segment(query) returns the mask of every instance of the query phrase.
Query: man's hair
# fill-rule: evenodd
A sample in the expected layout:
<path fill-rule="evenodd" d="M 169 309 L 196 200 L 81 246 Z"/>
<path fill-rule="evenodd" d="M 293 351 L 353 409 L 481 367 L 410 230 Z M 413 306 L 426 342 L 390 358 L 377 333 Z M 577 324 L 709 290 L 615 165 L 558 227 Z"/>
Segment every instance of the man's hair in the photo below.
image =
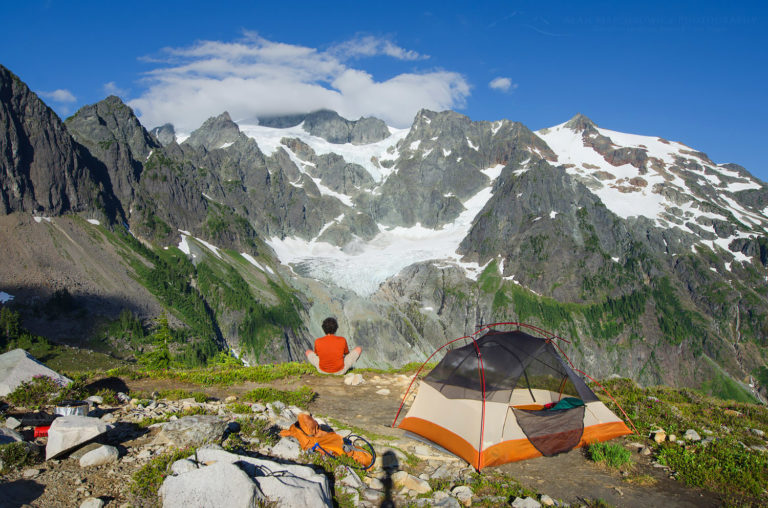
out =
<path fill-rule="evenodd" d="M 327 334 L 334 334 L 338 328 L 338 324 L 336 319 L 332 317 L 328 317 L 323 321 L 322 326 L 323 331 Z"/>

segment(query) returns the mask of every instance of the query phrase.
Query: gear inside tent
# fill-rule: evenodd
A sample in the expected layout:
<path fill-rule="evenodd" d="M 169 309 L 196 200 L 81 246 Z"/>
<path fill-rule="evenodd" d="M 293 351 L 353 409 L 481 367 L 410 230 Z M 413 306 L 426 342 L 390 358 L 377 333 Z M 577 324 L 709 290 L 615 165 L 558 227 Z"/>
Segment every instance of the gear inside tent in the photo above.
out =
<path fill-rule="evenodd" d="M 595 394 L 558 353 L 551 337 L 537 337 L 521 331 L 498 331 L 490 328 L 479 338 L 465 337 L 472 340 L 468 344 L 449 351 L 433 370 L 420 381 L 417 395 L 399 427 L 430 441 L 462 458 L 477 469 L 540 456 L 549 456 L 591 443 L 610 439 L 631 433 L 626 424 L 601 402 Z"/>

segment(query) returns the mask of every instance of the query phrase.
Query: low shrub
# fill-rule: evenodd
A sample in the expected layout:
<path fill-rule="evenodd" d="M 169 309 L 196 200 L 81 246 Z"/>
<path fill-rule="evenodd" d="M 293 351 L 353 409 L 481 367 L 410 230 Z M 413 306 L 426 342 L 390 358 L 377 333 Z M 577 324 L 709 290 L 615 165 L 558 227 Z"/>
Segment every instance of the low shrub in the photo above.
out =
<path fill-rule="evenodd" d="M 669 466 L 678 473 L 678 478 L 688 485 L 703 488 L 726 495 L 726 501 L 730 504 L 740 505 L 761 504 L 768 502 L 768 497 L 765 493 L 768 486 L 768 456 L 763 453 L 745 448 L 732 438 L 723 438 L 710 443 L 705 446 L 699 444 L 686 446 L 665 443 L 661 446 L 657 456 L 659 463 Z"/>
<path fill-rule="evenodd" d="M 35 454 L 33 454 L 28 444 L 23 442 L 15 442 L 8 444 L 0 445 L 0 474 L 5 474 L 13 470 L 36 462 Z"/>
<path fill-rule="evenodd" d="M 195 449 L 190 448 L 173 451 L 163 454 L 153 459 L 133 474 L 131 479 L 130 490 L 132 497 L 132 504 L 136 506 L 153 506 L 157 504 L 157 493 L 164 480 L 170 473 L 170 466 L 176 461 L 187 457 L 195 453 Z"/>
<path fill-rule="evenodd" d="M 44 406 L 58 403 L 64 400 L 76 400 L 84 398 L 87 393 L 85 389 L 85 378 L 77 378 L 67 385 L 63 387 L 51 378 L 46 376 L 37 376 L 32 379 L 22 383 L 12 392 L 7 397 L 8 401 L 17 406 L 27 407 L 36 409 Z"/>

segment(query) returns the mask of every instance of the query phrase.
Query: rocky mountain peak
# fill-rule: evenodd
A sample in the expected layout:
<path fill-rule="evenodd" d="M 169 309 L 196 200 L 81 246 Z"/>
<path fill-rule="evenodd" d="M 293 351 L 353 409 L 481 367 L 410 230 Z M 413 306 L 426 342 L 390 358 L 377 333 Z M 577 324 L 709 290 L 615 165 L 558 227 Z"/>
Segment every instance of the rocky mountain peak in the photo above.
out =
<path fill-rule="evenodd" d="M 334 111 L 328 110 L 319 110 L 306 115 L 303 126 L 304 130 L 313 135 L 323 138 L 332 143 L 340 144 L 349 143 L 357 145 L 372 143 L 383 140 L 390 135 L 389 129 L 382 120 L 371 117 L 363 117 L 356 121 L 347 120 Z"/>
<path fill-rule="evenodd" d="M 233 122 L 228 112 L 226 111 L 216 117 L 212 117 L 205 121 L 201 127 L 194 131 L 184 143 L 196 147 L 203 147 L 207 150 L 219 148 L 229 143 L 234 143 L 241 135 L 240 130 L 237 124 Z"/>
<path fill-rule="evenodd" d="M 145 161 L 151 150 L 159 148 L 160 144 L 145 130 L 131 108 L 124 103 L 119 97 L 112 95 L 99 102 L 82 107 L 71 117 L 67 119 L 66 124 L 74 138 L 80 143 L 85 145 L 92 151 L 108 150 L 115 141 L 127 144 L 134 159 Z"/>
<path fill-rule="evenodd" d="M 2 129 L 0 136 L 0 165 L 3 169 L 0 179 L 0 214 L 22 211 L 40 212 L 54 215 L 70 211 L 92 209 L 100 199 L 97 189 L 99 176 L 95 175 L 88 166 L 81 148 L 75 143 L 58 116 L 47 106 L 15 75 L 0 65 L 0 125 Z"/>
<path fill-rule="evenodd" d="M 578 113 L 568 121 L 564 126 L 575 131 L 583 131 L 589 127 L 596 128 L 597 126 L 593 121 L 581 113 Z"/>
<path fill-rule="evenodd" d="M 154 128 L 150 131 L 158 140 L 163 146 L 167 146 L 172 143 L 176 141 L 176 135 L 174 126 L 169 123 Z"/>

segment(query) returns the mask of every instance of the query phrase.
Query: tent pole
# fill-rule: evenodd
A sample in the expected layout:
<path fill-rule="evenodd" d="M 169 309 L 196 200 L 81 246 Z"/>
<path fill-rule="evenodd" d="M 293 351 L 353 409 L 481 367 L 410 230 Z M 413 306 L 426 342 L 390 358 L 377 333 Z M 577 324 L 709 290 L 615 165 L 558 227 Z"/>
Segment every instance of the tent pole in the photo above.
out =
<path fill-rule="evenodd" d="M 482 467 L 481 461 L 484 437 L 484 432 L 486 397 L 486 390 L 484 372 L 484 368 L 482 358 L 482 354 L 476 340 L 473 335 L 472 339 L 475 346 L 479 363 L 478 367 L 481 376 L 482 398 L 481 426 L 479 447 L 478 448 L 477 470 L 479 471 Z"/>

